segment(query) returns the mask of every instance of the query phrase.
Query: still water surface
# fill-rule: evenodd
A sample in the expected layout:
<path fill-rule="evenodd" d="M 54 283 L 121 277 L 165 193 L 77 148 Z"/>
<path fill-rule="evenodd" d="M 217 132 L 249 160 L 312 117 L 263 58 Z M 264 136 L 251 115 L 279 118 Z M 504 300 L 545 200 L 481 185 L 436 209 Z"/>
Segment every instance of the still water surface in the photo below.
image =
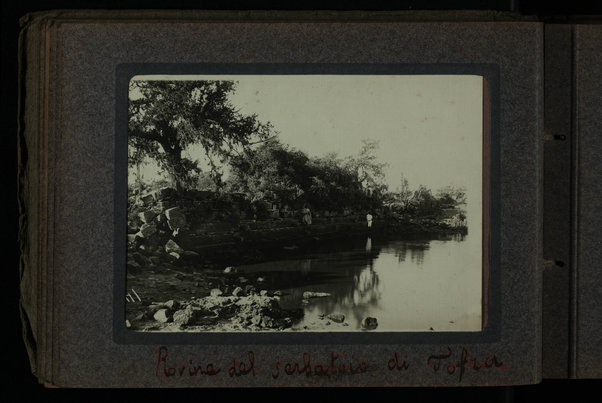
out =
<path fill-rule="evenodd" d="M 345 315 L 346 328 L 324 329 L 351 331 L 361 330 L 361 320 L 366 317 L 375 317 L 378 321 L 378 331 L 481 331 L 481 304 L 482 290 L 481 248 L 480 241 L 461 235 L 411 239 L 378 239 L 369 237 L 346 241 L 335 245 L 323 245 L 289 259 L 241 266 L 237 269 L 242 273 L 264 273 L 267 281 L 266 288 L 282 292 L 280 303 L 282 308 L 303 308 L 305 316 L 295 326 L 301 328 L 315 322 L 320 314 L 339 313 Z M 329 293 L 331 296 L 303 301 L 304 291 Z"/>

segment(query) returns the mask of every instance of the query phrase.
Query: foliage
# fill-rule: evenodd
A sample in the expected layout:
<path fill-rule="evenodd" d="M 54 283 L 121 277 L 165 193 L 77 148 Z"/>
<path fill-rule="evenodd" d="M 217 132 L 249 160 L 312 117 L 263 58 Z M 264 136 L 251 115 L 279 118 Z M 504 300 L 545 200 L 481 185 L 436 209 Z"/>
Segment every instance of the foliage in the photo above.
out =
<path fill-rule="evenodd" d="M 316 210 L 341 210 L 345 208 L 371 208 L 374 200 L 365 193 L 358 178 L 356 169 L 333 153 L 329 154 L 322 158 L 310 158 L 303 152 L 284 145 L 277 140 L 273 139 L 262 144 L 256 150 L 250 150 L 231 159 L 232 173 L 226 187 L 229 191 L 246 193 L 251 200 L 267 200 L 279 202 L 297 208 L 307 204 Z"/>
<path fill-rule="evenodd" d="M 325 157 L 311 159 L 310 164 L 313 171 L 312 183 L 308 190 L 307 198 L 310 204 L 319 208 L 329 210 L 340 210 L 344 208 L 366 208 L 369 201 L 367 195 L 363 192 L 355 174 L 335 153 L 329 153 Z"/>
<path fill-rule="evenodd" d="M 437 197 L 445 208 L 454 208 L 460 205 L 466 205 L 466 191 L 462 188 L 455 188 L 451 186 L 447 186 L 437 191 Z"/>
<path fill-rule="evenodd" d="M 400 184 L 395 192 L 390 192 L 390 197 L 391 201 L 398 204 L 399 208 L 406 210 L 410 207 L 414 193 L 410 189 L 408 180 L 402 175 L 400 180 Z"/>
<path fill-rule="evenodd" d="M 407 180 L 402 176 L 400 185 L 395 192 L 391 192 L 388 197 L 389 205 L 396 213 L 411 217 L 439 219 L 443 218 L 446 210 L 456 210 L 466 204 L 466 193 L 464 189 L 448 186 L 438 190 L 434 196 L 431 190 L 421 184 L 415 191 L 411 191 Z M 460 213 L 460 218 L 465 219 L 464 213 Z"/>
<path fill-rule="evenodd" d="M 258 122 L 256 115 L 245 116 L 238 112 L 228 99 L 228 95 L 235 91 L 235 83 L 231 81 L 151 81 L 131 80 L 130 88 L 128 136 L 129 152 L 128 160 L 130 167 L 139 164 L 146 157 L 152 158 L 165 170 L 178 188 L 194 186 L 201 171 L 198 162 L 182 156 L 182 152 L 192 145 L 199 145 L 204 152 L 210 171 L 211 178 L 217 186 L 221 186 L 221 166 L 229 159 L 254 143 L 268 138 L 272 130 L 271 124 Z"/>
<path fill-rule="evenodd" d="M 388 189 L 385 180 L 384 168 L 387 167 L 387 163 L 379 163 L 376 154 L 379 144 L 378 140 L 364 139 L 362 142 L 362 146 L 358 154 L 347 159 L 346 163 L 349 170 L 356 172 L 357 180 L 364 187 L 377 194 L 382 194 Z"/>
<path fill-rule="evenodd" d="M 304 181 L 304 168 L 308 157 L 302 153 L 289 150 L 276 139 L 271 139 L 253 150 L 249 149 L 231 159 L 231 174 L 227 184 L 227 191 L 246 193 L 252 201 L 263 200 L 279 200 L 285 202 L 290 202 L 300 195 L 300 190 L 296 182 Z"/>
<path fill-rule="evenodd" d="M 413 211 L 416 216 L 421 217 L 437 218 L 441 210 L 441 206 L 438 199 L 433 196 L 430 189 L 427 189 L 425 186 L 421 185 L 414 193 L 412 200 L 412 205 Z"/>

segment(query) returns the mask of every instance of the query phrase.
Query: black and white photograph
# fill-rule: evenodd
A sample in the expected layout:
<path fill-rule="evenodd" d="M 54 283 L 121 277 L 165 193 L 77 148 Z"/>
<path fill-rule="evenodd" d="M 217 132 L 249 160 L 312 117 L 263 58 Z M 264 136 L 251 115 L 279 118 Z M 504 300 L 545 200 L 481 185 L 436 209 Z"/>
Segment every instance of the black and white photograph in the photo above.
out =
<path fill-rule="evenodd" d="M 486 316 L 483 285 L 486 230 L 484 223 L 484 78 L 477 75 L 368 75 L 260 75 L 136 75 L 129 82 L 128 129 L 127 249 L 126 266 L 125 327 L 132 332 L 480 332 Z"/>

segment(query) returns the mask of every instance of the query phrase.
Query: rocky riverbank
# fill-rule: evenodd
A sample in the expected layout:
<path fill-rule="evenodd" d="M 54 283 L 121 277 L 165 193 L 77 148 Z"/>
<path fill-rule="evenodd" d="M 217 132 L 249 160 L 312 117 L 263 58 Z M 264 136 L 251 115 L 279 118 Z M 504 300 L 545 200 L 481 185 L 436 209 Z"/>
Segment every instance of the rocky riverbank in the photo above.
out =
<path fill-rule="evenodd" d="M 265 293 L 240 296 L 236 295 L 222 295 L 219 290 L 214 290 L 211 295 L 182 302 L 170 301 L 150 305 L 143 314 L 139 315 L 134 321 L 130 323 L 134 330 L 153 331 L 225 331 L 245 331 L 282 330 L 292 327 L 295 320 L 302 316 L 302 310 L 287 310 L 281 309 L 278 303 L 279 297 Z"/>
<path fill-rule="evenodd" d="M 138 331 L 187 332 L 278 331 L 349 331 L 349 325 L 344 315 L 339 313 L 319 314 L 311 318 L 304 318 L 303 326 L 295 324 L 305 315 L 303 309 L 282 309 L 279 304 L 280 297 L 278 291 L 271 293 L 264 289 L 258 293 L 251 292 L 245 296 L 242 287 L 236 287 L 230 295 L 224 295 L 220 289 L 212 289 L 208 296 L 181 301 L 171 300 L 164 302 L 153 302 L 147 305 L 141 305 L 137 315 L 129 315 L 126 324 L 131 330 Z M 362 330 L 372 330 L 378 328 L 377 318 L 366 317 L 362 323 Z M 310 304 L 313 298 L 329 297 L 324 293 L 305 293 L 303 303 Z"/>
<path fill-rule="evenodd" d="M 282 309 L 279 303 L 281 290 L 266 275 L 254 274 L 239 275 L 232 266 L 300 255 L 307 249 L 332 247 L 332 241 L 391 233 L 425 233 L 448 234 L 465 233 L 465 228 L 454 227 L 433 221 L 399 221 L 390 217 L 376 220 L 370 230 L 358 215 L 337 216 L 331 213 L 318 215 L 312 225 L 304 226 L 290 216 L 273 216 L 259 220 L 249 220 L 243 202 L 235 199 L 214 200 L 207 192 L 176 193 L 173 189 L 166 188 L 149 194 L 131 196 L 128 213 L 128 226 L 126 314 L 127 324 L 134 331 L 196 331 L 347 330 L 348 324 L 338 312 L 327 312 L 314 318 L 303 318 L 303 309 Z M 376 318 L 366 318 L 362 328 L 368 330 L 378 327 Z M 304 295 L 301 304 L 311 304 L 314 298 L 328 298 L 323 295 Z M 296 327 L 302 318 L 301 328 Z"/>

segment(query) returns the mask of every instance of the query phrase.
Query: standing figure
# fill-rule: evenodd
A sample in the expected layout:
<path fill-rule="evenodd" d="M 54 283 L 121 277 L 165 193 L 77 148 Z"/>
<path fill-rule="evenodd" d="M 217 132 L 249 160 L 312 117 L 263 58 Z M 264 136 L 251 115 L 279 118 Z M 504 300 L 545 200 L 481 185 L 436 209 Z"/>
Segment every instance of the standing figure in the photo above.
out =
<path fill-rule="evenodd" d="M 312 217 L 310 209 L 306 206 L 302 209 L 302 221 L 304 225 L 311 225 L 312 221 Z"/>
<path fill-rule="evenodd" d="M 370 213 L 369 211 L 368 214 L 366 216 L 368 228 L 371 228 L 372 226 L 373 217 Z"/>

